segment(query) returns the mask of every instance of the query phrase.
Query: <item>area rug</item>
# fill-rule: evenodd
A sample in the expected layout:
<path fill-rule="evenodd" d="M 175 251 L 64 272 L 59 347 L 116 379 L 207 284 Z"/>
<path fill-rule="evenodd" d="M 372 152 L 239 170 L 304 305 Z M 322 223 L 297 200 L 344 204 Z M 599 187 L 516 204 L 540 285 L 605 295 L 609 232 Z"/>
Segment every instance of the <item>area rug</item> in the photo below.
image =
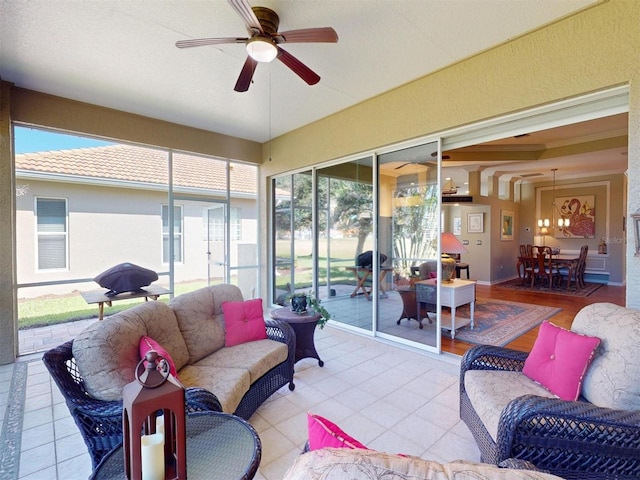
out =
<path fill-rule="evenodd" d="M 558 308 L 516 302 L 484 299 L 478 298 L 475 303 L 474 320 L 474 327 L 472 331 L 469 324 L 457 330 L 454 339 L 476 344 L 481 344 L 499 346 L 503 346 L 537 326 L 545 320 L 562 310 Z M 469 304 L 456 309 L 456 317 L 469 318 L 470 314 Z M 447 334 L 443 330 L 443 335 Z"/>
<path fill-rule="evenodd" d="M 576 289 L 572 287 L 568 290 L 564 288 L 555 288 L 547 289 L 549 288 L 532 287 L 526 284 L 522 285 L 520 279 L 514 279 L 503 283 L 497 284 L 496 287 L 510 289 L 525 292 L 543 293 L 553 295 L 559 295 L 575 297 L 586 297 L 592 294 L 604 284 L 597 283 L 585 283 L 585 287 L 581 289 Z"/>

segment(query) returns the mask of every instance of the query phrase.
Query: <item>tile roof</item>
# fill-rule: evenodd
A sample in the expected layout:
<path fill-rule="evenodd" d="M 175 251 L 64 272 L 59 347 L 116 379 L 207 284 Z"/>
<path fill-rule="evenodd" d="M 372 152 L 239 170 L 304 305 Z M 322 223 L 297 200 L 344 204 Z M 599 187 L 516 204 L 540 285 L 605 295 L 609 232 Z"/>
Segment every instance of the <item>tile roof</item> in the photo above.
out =
<path fill-rule="evenodd" d="M 168 153 L 162 150 L 118 144 L 110 146 L 19 154 L 15 156 L 16 170 L 26 172 L 57 174 L 84 178 L 130 182 L 153 185 L 168 185 Z M 173 153 L 173 177 L 174 187 L 183 187 L 201 189 L 212 191 L 224 191 L 226 183 L 226 161 L 200 156 L 178 153 Z M 230 180 L 232 192 L 256 195 L 257 187 L 257 167 L 238 163 L 231 163 Z"/>

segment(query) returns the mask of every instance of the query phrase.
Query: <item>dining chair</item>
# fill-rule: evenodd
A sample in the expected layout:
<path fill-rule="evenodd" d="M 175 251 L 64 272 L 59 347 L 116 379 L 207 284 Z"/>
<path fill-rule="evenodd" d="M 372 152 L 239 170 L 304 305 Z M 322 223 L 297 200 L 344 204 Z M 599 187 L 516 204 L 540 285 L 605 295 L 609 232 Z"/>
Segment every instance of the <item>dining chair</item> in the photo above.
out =
<path fill-rule="evenodd" d="M 578 262 L 577 270 L 576 275 L 576 279 L 580 288 L 584 288 L 585 285 L 584 276 L 586 268 L 586 263 L 588 252 L 588 245 L 582 245 L 580 255 Z"/>
<path fill-rule="evenodd" d="M 532 272 L 532 263 L 536 262 L 533 252 L 533 245 L 529 244 L 521 244 L 519 247 L 519 254 L 518 259 L 516 265 L 517 274 L 521 284 L 524 284 L 529 278 L 528 273 Z"/>
<path fill-rule="evenodd" d="M 546 280 L 548 288 L 552 288 L 558 283 L 559 279 L 559 274 L 557 266 L 553 262 L 551 249 L 548 246 L 549 250 L 544 253 L 539 255 L 539 258 L 541 262 L 539 266 L 539 270 L 538 274 L 542 281 L 543 286 Z"/>
<path fill-rule="evenodd" d="M 571 264 L 561 265 L 558 266 L 558 272 L 562 278 L 561 283 L 566 276 L 567 280 L 566 288 L 569 290 L 572 279 L 577 290 L 583 288 L 585 284 L 584 279 L 584 274 L 586 267 L 586 260 L 588 253 L 588 245 L 583 245 L 581 248 L 578 260 L 575 265 Z"/>
<path fill-rule="evenodd" d="M 527 255 L 527 251 L 526 253 L 527 247 L 525 244 L 520 244 L 519 247 L 519 256 L 522 257 L 526 257 Z"/>
<path fill-rule="evenodd" d="M 557 267 L 553 264 L 552 259 L 551 248 L 544 246 L 534 246 L 534 255 L 532 259 L 531 265 L 525 268 L 528 280 L 530 280 L 530 286 L 533 287 L 537 281 L 542 287 L 547 283 L 548 288 L 552 288 L 557 282 L 559 276 Z"/>
<path fill-rule="evenodd" d="M 520 244 L 519 247 L 519 252 L 518 259 L 516 264 L 516 268 L 518 276 L 522 283 L 523 278 L 525 271 L 524 273 L 523 266 L 523 259 L 527 257 L 526 250 L 526 245 L 524 244 Z"/>
<path fill-rule="evenodd" d="M 540 262 L 539 255 L 531 256 L 520 257 L 519 260 L 523 266 L 524 270 L 524 275 L 523 279 L 521 283 L 529 283 L 530 286 L 533 287 L 537 279 L 540 266 Z"/>

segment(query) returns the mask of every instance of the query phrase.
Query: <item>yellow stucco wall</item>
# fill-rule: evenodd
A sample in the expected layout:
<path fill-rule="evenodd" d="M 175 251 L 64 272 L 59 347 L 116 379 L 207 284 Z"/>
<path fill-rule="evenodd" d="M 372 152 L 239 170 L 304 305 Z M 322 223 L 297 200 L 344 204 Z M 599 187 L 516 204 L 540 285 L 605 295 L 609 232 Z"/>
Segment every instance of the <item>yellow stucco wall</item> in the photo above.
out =
<path fill-rule="evenodd" d="M 263 172 L 265 176 L 401 141 L 441 131 L 622 84 L 631 83 L 640 76 L 640 21 L 640 2 L 633 0 L 613 0 L 447 68 L 275 139 L 264 146 L 263 159 L 271 155 L 272 160 L 263 162 Z"/>
<path fill-rule="evenodd" d="M 163 147 L 231 159 L 239 159 L 256 164 L 261 162 L 261 147 L 259 143 L 226 135 L 123 112 L 16 87 L 11 88 L 11 120 L 39 126 L 45 126 L 72 132 L 81 133 L 119 140 L 125 140 L 144 145 Z"/>
<path fill-rule="evenodd" d="M 454 65 L 273 140 L 263 148 L 263 166 L 261 170 L 261 209 L 267 219 L 267 187 L 269 177 L 290 170 L 413 138 L 450 130 L 456 127 L 620 85 L 630 85 L 629 142 L 629 212 L 640 210 L 640 180 L 640 159 L 640 33 L 640 0 L 610 0 Z M 640 267 L 633 259 L 633 237 L 628 237 L 627 292 L 640 287 Z M 268 238 L 264 232 L 262 258 L 266 263 Z M 640 300 L 627 297 L 627 305 L 640 307 Z M 263 282 L 267 282 L 267 269 L 263 269 Z"/>

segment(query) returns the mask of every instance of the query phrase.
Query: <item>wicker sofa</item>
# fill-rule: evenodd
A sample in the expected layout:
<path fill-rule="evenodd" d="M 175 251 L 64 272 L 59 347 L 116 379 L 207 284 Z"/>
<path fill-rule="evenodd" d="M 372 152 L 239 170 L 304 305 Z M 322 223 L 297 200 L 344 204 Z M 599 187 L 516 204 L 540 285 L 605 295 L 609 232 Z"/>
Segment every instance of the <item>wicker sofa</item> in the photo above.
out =
<path fill-rule="evenodd" d="M 43 361 L 60 389 L 89 450 L 94 468 L 105 455 L 122 441 L 122 387 L 134 379 L 134 370 L 140 358 L 139 347 L 141 336 L 151 337 L 167 351 L 175 364 L 179 379 L 186 388 L 186 411 L 224 411 L 248 419 L 269 396 L 286 384 L 293 390 L 295 335 L 289 324 L 269 319 L 265 320 L 268 338 L 225 348 L 225 326 L 221 303 L 228 301 L 242 301 L 242 294 L 236 286 L 226 284 L 207 287 L 175 297 L 169 305 L 158 301 L 143 303 L 92 324 L 73 340 L 44 353 Z"/>
<path fill-rule="evenodd" d="M 460 415 L 473 434 L 481 452 L 481 461 L 496 464 L 510 457 L 526 460 L 565 479 L 640 479 L 640 363 L 638 357 L 640 346 L 640 312 L 609 303 L 596 303 L 583 308 L 575 317 L 572 326 L 573 332 L 600 338 L 601 342 L 583 379 L 581 395 L 577 401 L 561 400 L 521 373 L 528 354 L 498 347 L 480 346 L 470 349 L 462 358 L 460 380 Z"/>

